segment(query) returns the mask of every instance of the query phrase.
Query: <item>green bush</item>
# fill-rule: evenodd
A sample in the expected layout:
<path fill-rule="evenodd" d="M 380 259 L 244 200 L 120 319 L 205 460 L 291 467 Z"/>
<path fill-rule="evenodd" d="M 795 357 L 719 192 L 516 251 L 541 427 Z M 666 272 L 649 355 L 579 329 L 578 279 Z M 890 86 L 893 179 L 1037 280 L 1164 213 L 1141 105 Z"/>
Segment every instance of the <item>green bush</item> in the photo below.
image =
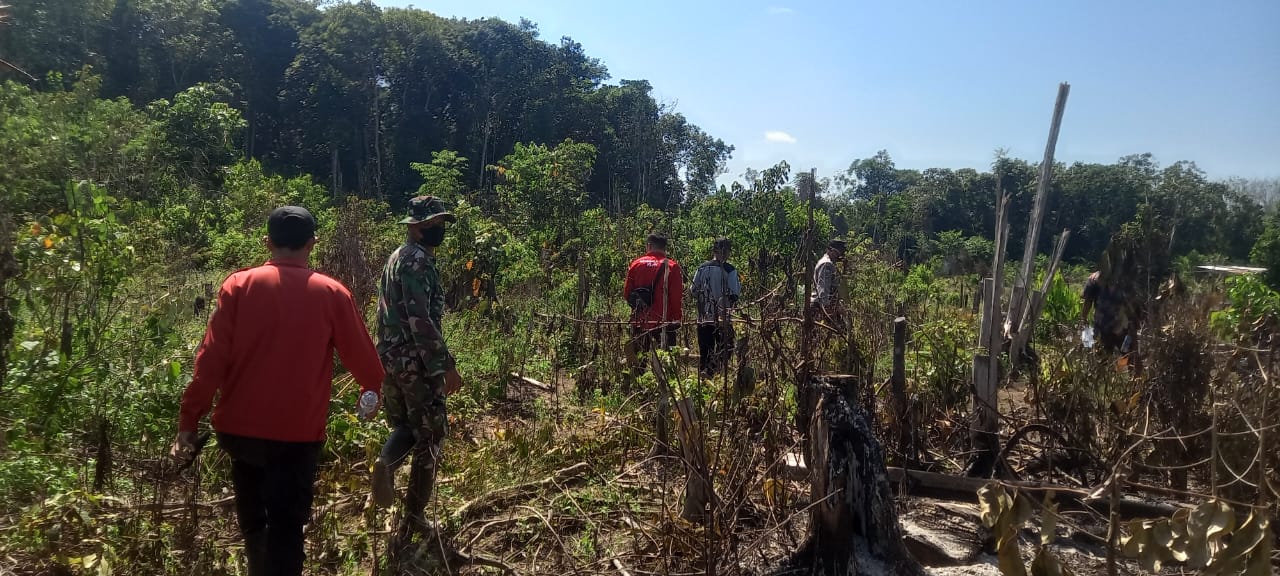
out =
<path fill-rule="evenodd" d="M 1267 284 L 1274 289 L 1280 290 L 1280 216 L 1274 215 L 1268 218 L 1264 229 L 1251 250 L 1250 259 L 1256 265 L 1267 268 L 1263 276 Z"/>

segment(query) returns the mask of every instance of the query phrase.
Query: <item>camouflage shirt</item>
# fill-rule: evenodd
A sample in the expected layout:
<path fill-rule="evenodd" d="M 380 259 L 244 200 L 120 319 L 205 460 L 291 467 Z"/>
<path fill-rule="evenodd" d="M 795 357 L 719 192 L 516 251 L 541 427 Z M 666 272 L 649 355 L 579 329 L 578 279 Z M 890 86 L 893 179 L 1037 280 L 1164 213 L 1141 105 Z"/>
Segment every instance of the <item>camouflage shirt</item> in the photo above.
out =
<path fill-rule="evenodd" d="M 1082 300 L 1093 302 L 1093 326 L 1097 334 L 1124 335 L 1130 326 L 1129 317 L 1125 309 L 1125 301 L 1119 290 L 1103 283 L 1098 272 L 1094 272 L 1087 280 L 1082 294 Z"/>
<path fill-rule="evenodd" d="M 378 332 L 378 353 L 384 358 L 407 354 L 418 354 L 422 359 L 426 375 L 431 376 L 443 373 L 454 364 L 443 339 L 442 326 L 444 295 L 435 258 L 419 245 L 407 242 L 391 254 L 384 268 L 380 283 L 377 324 Z"/>

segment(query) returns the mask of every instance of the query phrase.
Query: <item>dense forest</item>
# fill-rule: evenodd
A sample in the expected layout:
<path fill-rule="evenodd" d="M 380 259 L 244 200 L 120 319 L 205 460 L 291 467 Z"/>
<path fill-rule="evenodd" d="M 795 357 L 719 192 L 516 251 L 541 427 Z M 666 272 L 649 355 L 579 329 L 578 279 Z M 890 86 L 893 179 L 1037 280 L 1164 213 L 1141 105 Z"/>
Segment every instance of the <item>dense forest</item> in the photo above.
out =
<path fill-rule="evenodd" d="M 112 186 L 114 195 L 151 201 L 205 199 L 220 192 L 227 167 L 242 158 L 258 160 L 265 170 L 288 177 L 309 176 L 337 201 L 350 195 L 384 201 L 396 210 L 424 181 L 415 164 L 433 162 L 457 173 L 459 189 L 479 191 L 483 208 L 498 208 L 499 173 L 491 168 L 523 143 L 553 146 L 568 139 L 594 147 L 579 203 L 619 216 L 643 205 L 673 213 L 718 193 L 738 197 L 757 186 L 760 171 L 740 175 L 744 184 L 716 187 L 733 148 L 655 100 L 647 80 L 623 80 L 610 85 L 607 68 L 570 38 L 544 42 L 533 22 L 446 19 L 418 9 L 383 9 L 367 1 L 321 8 L 303 0 L 145 1 L 66 0 L 54 3 L 15 2 L 0 38 L 0 53 L 10 65 L 0 68 L 0 77 L 16 83 L 6 91 L 10 118 L 16 105 L 45 107 L 19 100 L 23 85 L 48 98 L 66 90 L 113 103 L 83 104 L 91 108 L 129 102 L 138 119 L 116 118 L 109 126 L 129 134 L 145 121 L 158 126 L 155 163 L 177 174 L 171 179 L 142 178 Z M 1163 168 L 1151 155 L 1136 153 L 1109 165 L 1058 166 L 1047 228 L 1074 230 L 1068 260 L 1092 261 L 1120 225 L 1134 220 L 1143 206 L 1163 226 L 1176 227 L 1172 252 L 1246 261 L 1280 183 L 1273 181 L 1211 181 L 1193 162 L 1181 160 Z M 991 238 L 995 200 L 993 173 L 964 169 L 900 170 L 883 151 L 824 181 L 823 196 L 830 214 L 880 243 L 921 251 L 943 231 Z M 994 167 L 1018 212 L 1029 206 L 1036 175 L 1035 164 L 1002 157 Z M 32 187 L 5 183 L 7 192 L 29 198 L 37 210 L 49 207 Z M 63 172 L 40 175 L 57 184 L 79 176 L 64 157 Z M 21 153 L 51 159 L 50 151 L 10 139 L 6 147 L 22 146 Z"/>
<path fill-rule="evenodd" d="M 853 160 L 843 173 L 817 174 L 783 163 L 726 175 L 733 148 L 657 99 L 645 79 L 612 79 L 605 65 L 570 38 L 543 40 L 536 23 L 444 18 L 421 9 L 298 0 L 10 0 L 0 14 L 0 408 L 0 574 L 163 573 L 240 574 L 225 462 L 212 449 L 192 471 L 171 474 L 163 458 L 214 290 L 226 273 L 263 262 L 266 214 L 278 204 L 305 205 L 320 221 L 314 266 L 346 283 L 371 316 L 379 269 L 405 233 L 395 224 L 410 197 L 428 193 L 448 200 L 460 218 L 442 247 L 440 265 L 449 294 L 446 332 L 469 387 L 449 401 L 454 419 L 438 508 L 450 534 L 531 573 L 636 573 L 746 573 L 785 557 L 797 538 L 807 484 L 778 476 L 777 458 L 806 433 L 788 426 L 807 349 L 799 335 L 807 272 L 829 238 L 849 239 L 847 314 L 823 353 L 861 381 L 877 435 L 901 423 L 876 411 L 893 357 L 891 321 L 901 315 L 912 323 L 905 378 L 921 419 L 922 467 L 941 473 L 962 469 L 967 417 L 980 279 L 1017 268 L 997 266 L 998 253 L 1023 254 L 1040 166 L 995 150 L 989 168 L 899 169 L 887 150 Z M 1001 433 L 1008 439 L 1018 422 L 1057 422 L 1053 438 L 1096 454 L 1091 471 L 1117 471 L 1142 458 L 1136 475 L 1191 461 L 1192 491 L 1268 507 L 1255 486 L 1275 481 L 1274 448 L 1249 422 L 1268 422 L 1272 334 L 1280 325 L 1280 180 L 1250 181 L 1206 174 L 1190 159 L 1157 159 L 1139 150 L 1110 164 L 1054 164 L 1037 254 L 1047 261 L 1062 231 L 1070 232 L 1036 332 L 1039 367 L 1009 371 L 1008 386 L 1030 390 Z M 669 235 L 672 255 L 691 269 L 707 257 L 715 237 L 730 237 L 743 279 L 743 331 L 753 342 L 736 360 L 754 393 L 726 392 L 695 377 L 635 375 L 624 364 L 622 274 L 651 230 Z M 368 467 L 386 426 L 347 417 L 356 399 L 349 375 L 336 380 L 334 408 L 308 547 L 310 574 L 356 574 L 378 569 L 383 520 L 366 501 Z M 1173 322 L 1167 293 L 1150 314 L 1148 378 L 1130 380 L 1075 345 L 1083 278 L 1120 245 L 1142 256 L 1153 287 L 1172 275 L 1204 301 L 1178 304 L 1198 319 Z M 667 499 L 689 462 L 655 466 L 639 456 L 650 442 L 655 387 L 698 398 L 717 448 L 719 495 L 705 525 L 682 518 Z M 568 498 L 539 493 L 505 517 L 486 507 L 493 493 L 549 474 Z M 1207 427 L 1227 435 L 1221 444 L 1199 438 L 1176 452 L 1158 437 L 1134 453 L 1143 418 L 1187 435 Z M 1195 265 L 1253 263 L 1270 269 L 1262 276 L 1200 281 Z M 1008 195 L 1008 244 L 996 243 L 1000 193 Z M 1209 450 L 1254 490 L 1222 482 Z M 1220 561 L 1259 570 L 1257 547 Z M 1209 397 L 1209 382 L 1235 403 L 1229 416 Z M 591 475 L 558 477 L 584 461 Z"/>

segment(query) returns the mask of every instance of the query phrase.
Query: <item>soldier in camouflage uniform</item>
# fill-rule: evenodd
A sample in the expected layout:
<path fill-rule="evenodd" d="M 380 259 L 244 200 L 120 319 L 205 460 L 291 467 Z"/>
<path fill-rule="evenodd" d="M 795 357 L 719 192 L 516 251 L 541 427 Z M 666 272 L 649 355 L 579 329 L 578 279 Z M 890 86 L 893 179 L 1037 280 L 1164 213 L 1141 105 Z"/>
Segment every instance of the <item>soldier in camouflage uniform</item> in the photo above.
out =
<path fill-rule="evenodd" d="M 456 217 L 434 196 L 419 196 L 409 201 L 409 216 L 401 221 L 407 228 L 407 241 L 389 256 L 381 277 L 377 322 L 378 334 L 377 348 L 386 370 L 384 389 L 386 415 L 393 430 L 375 464 L 373 493 L 375 502 L 380 507 L 390 507 L 394 498 L 394 471 L 408 455 L 413 454 L 408 488 L 404 498 L 404 513 L 395 539 L 398 546 L 406 545 L 415 531 L 431 532 L 431 525 L 424 516 L 424 509 L 432 494 L 443 442 L 447 432 L 446 396 L 462 385 L 443 337 L 441 327 L 444 297 L 434 251 L 443 241 L 446 222 L 456 222 Z"/>

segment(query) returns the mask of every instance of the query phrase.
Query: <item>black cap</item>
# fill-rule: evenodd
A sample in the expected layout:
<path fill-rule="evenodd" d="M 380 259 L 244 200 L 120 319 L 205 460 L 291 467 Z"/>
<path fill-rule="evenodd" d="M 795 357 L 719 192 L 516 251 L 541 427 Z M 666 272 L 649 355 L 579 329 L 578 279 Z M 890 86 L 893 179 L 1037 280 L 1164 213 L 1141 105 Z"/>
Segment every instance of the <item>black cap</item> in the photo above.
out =
<path fill-rule="evenodd" d="M 846 241 L 841 239 L 832 239 L 829 243 L 829 248 L 838 250 L 842 252 L 846 251 Z"/>
<path fill-rule="evenodd" d="M 268 218 L 268 236 L 272 243 L 278 247 L 295 250 L 300 249 L 315 237 L 316 221 L 310 212 L 304 208 L 297 206 L 284 206 L 275 209 Z"/>

